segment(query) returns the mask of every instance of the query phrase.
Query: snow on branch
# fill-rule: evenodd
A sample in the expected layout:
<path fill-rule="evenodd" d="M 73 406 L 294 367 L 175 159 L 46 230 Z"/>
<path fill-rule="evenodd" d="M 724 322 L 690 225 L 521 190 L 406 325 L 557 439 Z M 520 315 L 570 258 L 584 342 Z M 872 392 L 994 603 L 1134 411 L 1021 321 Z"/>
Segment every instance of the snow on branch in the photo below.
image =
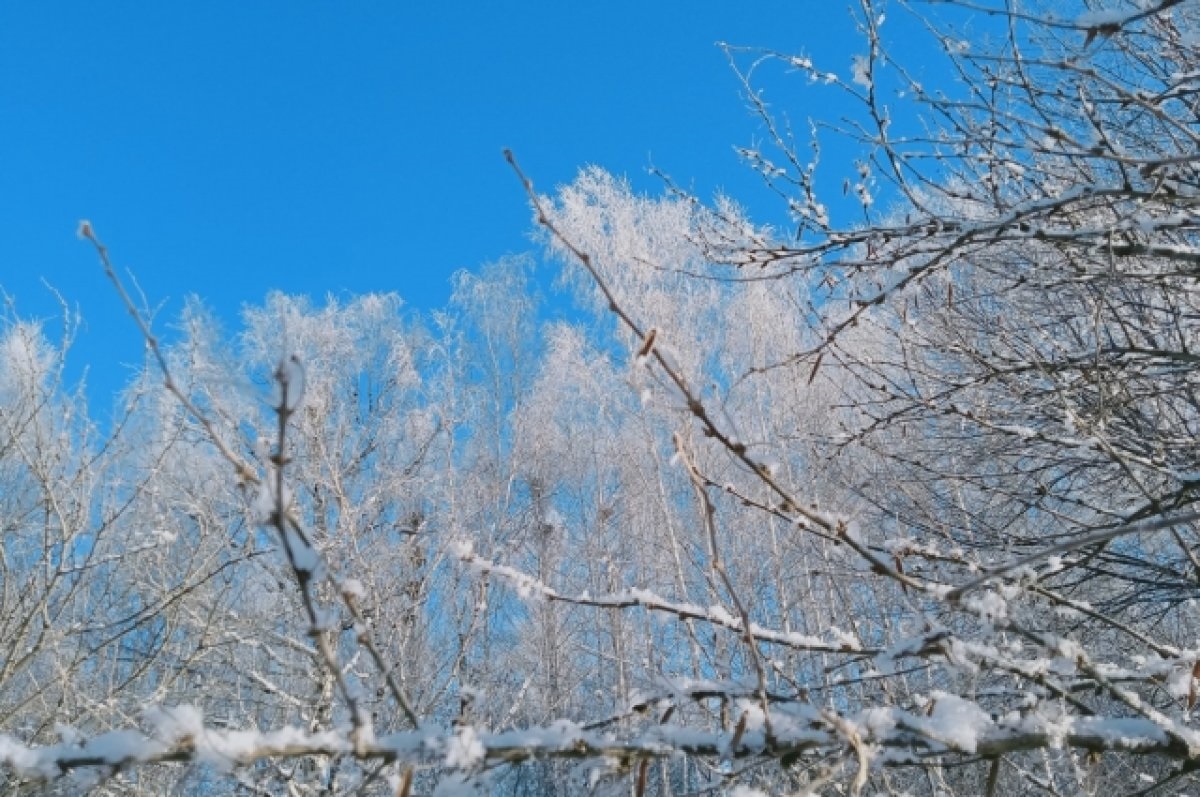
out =
<path fill-rule="evenodd" d="M 496 563 L 478 555 L 468 543 L 461 543 L 454 549 L 458 559 L 480 573 L 494 575 L 506 582 L 524 599 L 534 598 L 596 608 L 623 609 L 638 608 L 673 616 L 681 620 L 699 620 L 738 634 L 746 634 L 746 629 L 740 619 L 723 606 L 702 607 L 694 604 L 672 601 L 645 589 L 633 588 L 609 595 L 563 594 L 533 577 L 509 566 Z M 855 653 L 869 656 L 884 653 L 882 649 L 864 647 L 844 636 L 832 641 L 794 632 L 786 632 L 764 628 L 752 622 L 748 634 L 757 641 L 774 644 L 796 650 L 829 653 Z"/>
<path fill-rule="evenodd" d="M 852 727 L 863 743 L 878 746 L 881 764 L 907 765 L 909 750 L 927 754 L 966 753 L 989 757 L 1048 747 L 1066 747 L 1093 752 L 1122 752 L 1188 758 L 1189 752 L 1148 720 L 1082 717 L 1057 722 L 1033 717 L 993 718 L 955 695 L 938 692 L 929 697 L 926 711 L 917 714 L 892 708 L 867 709 L 859 715 L 844 717 L 807 704 L 777 706 L 775 727 L 769 737 L 762 732 L 761 717 L 747 721 L 736 738 L 727 732 L 703 732 L 671 724 L 659 724 L 629 735 L 589 730 L 567 721 L 519 730 L 488 732 L 473 729 L 451 733 L 420 730 L 356 740 L 349 728 L 313 733 L 292 726 L 263 731 L 220 729 L 200 725 L 200 713 L 192 707 L 155 708 L 151 713 L 188 718 L 188 722 L 163 722 L 153 735 L 121 730 L 57 745 L 27 746 L 6 735 L 0 735 L 0 764 L 21 779 L 48 782 L 85 768 L 119 769 L 135 765 L 175 763 L 207 764 L 227 772 L 267 759 L 282 760 L 309 757 L 350 757 L 363 762 L 402 763 L 444 771 L 476 772 L 487 766 L 551 758 L 606 760 L 652 759 L 682 753 L 738 760 L 745 759 L 821 756 L 849 745 L 843 734 Z M 755 712 L 754 703 L 743 702 L 743 711 Z M 715 693 L 696 688 L 696 698 Z"/>

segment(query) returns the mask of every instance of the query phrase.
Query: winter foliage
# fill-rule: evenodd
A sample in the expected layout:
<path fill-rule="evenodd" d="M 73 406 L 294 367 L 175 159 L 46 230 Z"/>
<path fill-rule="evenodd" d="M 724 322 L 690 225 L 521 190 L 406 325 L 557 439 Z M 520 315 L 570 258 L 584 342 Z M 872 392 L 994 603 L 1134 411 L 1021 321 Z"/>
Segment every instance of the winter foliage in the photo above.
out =
<path fill-rule="evenodd" d="M 509 155 L 550 259 L 582 309 L 575 321 L 543 321 L 525 259 L 458 275 L 450 307 L 423 318 L 389 294 L 319 304 L 275 293 L 229 333 L 197 303 L 180 319 L 178 341 L 161 345 L 91 225 L 81 225 L 147 344 L 146 364 L 103 429 L 62 375 L 70 339 L 8 314 L 0 332 L 0 784 L 3 794 L 892 794 L 1179 793 L 1198 789 L 1200 585 L 1200 6 L 1193 0 L 1140 0 L 1109 5 L 961 5 L 927 24 L 955 89 L 927 87 L 888 54 L 883 9 L 861 3 L 864 51 L 832 66 L 795 54 L 726 49 L 768 140 L 741 153 L 783 202 L 790 229 L 755 224 L 731 199 L 703 201 L 671 186 L 652 198 L 597 167 L 541 196 Z M 858 113 L 811 123 L 808 141 L 755 88 L 769 69 L 791 72 L 802 92 L 842 92 Z M 999 38 L 964 42 L 953 14 L 996 14 Z M 858 148 L 849 165 L 819 159 L 831 138 Z"/>

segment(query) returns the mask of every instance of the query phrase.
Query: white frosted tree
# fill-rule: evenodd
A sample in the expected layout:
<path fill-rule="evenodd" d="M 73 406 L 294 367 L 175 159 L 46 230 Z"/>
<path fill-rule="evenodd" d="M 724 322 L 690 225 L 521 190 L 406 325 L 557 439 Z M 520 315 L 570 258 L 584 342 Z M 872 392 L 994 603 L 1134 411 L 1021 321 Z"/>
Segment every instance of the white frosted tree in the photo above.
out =
<path fill-rule="evenodd" d="M 924 86 L 888 53 L 884 9 L 860 3 L 864 51 L 831 68 L 795 54 L 726 49 L 766 132 L 767 145 L 742 153 L 786 204 L 788 231 L 756 224 L 731 200 L 701 201 L 673 188 L 649 198 L 597 168 L 547 197 L 524 182 L 546 245 L 587 314 L 581 321 L 540 324 L 527 263 L 510 260 L 457 278 L 451 306 L 422 325 L 390 295 L 316 304 L 275 294 L 231 337 L 198 307 L 188 310 L 179 342 L 162 347 L 131 304 L 148 346 L 147 365 L 110 436 L 97 437 L 82 396 L 61 385 L 61 355 L 34 325 L 6 319 L 0 354 L 0 477 L 4 484 L 0 759 L 4 791 L 271 793 L 995 794 L 1183 791 L 1193 782 L 1200 742 L 1192 717 L 1200 689 L 1196 633 L 1198 272 L 1197 73 L 1200 12 L 1191 0 L 1150 0 L 1111 5 L 929 6 L 924 20 L 957 86 Z M 814 92 L 840 91 L 859 111 L 814 129 L 815 149 L 796 142 L 785 115 L 755 87 L 776 66 Z M 814 160 L 832 136 L 859 149 L 847 165 Z M 997 20 L 991 42 L 955 33 L 969 15 Z"/>

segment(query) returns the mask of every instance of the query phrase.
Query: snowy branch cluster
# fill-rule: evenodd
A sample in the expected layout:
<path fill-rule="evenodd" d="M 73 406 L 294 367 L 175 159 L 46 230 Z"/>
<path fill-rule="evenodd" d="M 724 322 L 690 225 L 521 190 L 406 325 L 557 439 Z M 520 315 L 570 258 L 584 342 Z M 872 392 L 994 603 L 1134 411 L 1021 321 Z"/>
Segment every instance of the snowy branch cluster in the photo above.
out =
<path fill-rule="evenodd" d="M 161 346 L 90 225 L 81 225 L 147 342 L 147 363 L 103 433 L 62 378 L 71 325 L 56 346 L 41 326 L 6 317 L 0 344 L 0 789 L 4 794 L 733 794 L 1010 794 L 1179 793 L 1193 788 L 1200 759 L 1200 510 L 1200 5 L 1190 0 L 1136 0 L 1104 9 L 961 4 L 923 19 L 956 86 L 926 85 L 889 54 L 887 32 L 904 9 L 861 4 L 864 51 L 830 66 L 800 55 L 726 48 L 768 139 L 741 153 L 784 203 L 786 232 L 752 223 L 732 200 L 701 201 L 675 189 L 647 198 L 597 168 L 543 197 L 510 156 L 550 253 L 592 318 L 541 324 L 524 260 L 457 276 L 451 307 L 427 320 L 402 312 L 398 298 L 372 295 L 320 307 L 278 294 L 246 313 L 244 332 L 230 339 L 199 305 L 187 310 L 180 342 Z M 834 122 L 813 120 L 805 143 L 757 87 L 776 68 L 812 92 L 841 92 L 859 111 Z M 987 42 L 955 35 L 968 17 L 995 21 Z M 847 164 L 819 160 L 831 140 L 858 148 Z"/>

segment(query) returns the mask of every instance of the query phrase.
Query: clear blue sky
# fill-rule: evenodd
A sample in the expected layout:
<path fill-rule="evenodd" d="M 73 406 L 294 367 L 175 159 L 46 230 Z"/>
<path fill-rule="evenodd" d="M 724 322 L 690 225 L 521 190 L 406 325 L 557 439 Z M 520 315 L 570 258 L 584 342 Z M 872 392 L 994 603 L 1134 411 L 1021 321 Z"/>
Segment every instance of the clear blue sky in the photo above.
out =
<path fill-rule="evenodd" d="M 0 11 L 0 283 L 23 315 L 51 319 L 60 314 L 43 278 L 81 309 L 86 322 L 73 362 L 89 367 L 92 388 L 112 391 L 129 375 L 122 365 L 140 361 L 140 342 L 101 273 L 93 252 L 73 235 L 79 219 L 89 218 L 121 267 L 133 270 L 152 303 L 163 303 L 159 324 L 175 319 L 187 294 L 196 294 L 232 323 L 243 303 L 258 302 L 271 289 L 313 295 L 396 290 L 415 308 L 443 306 L 452 272 L 529 249 L 530 211 L 500 151 L 511 146 L 542 191 L 569 180 L 583 165 L 596 164 L 657 191 L 646 170 L 652 163 L 704 196 L 723 188 L 752 206 L 767 197 L 732 151 L 762 136 L 716 40 L 809 54 L 825 67 L 848 75 L 851 57 L 864 51 L 843 3 L 813 0 L 526 2 L 131 2 L 5 3 Z M 793 115 L 836 116 L 837 108 L 803 108 L 797 77 L 795 99 L 783 83 L 772 99 L 795 101 Z"/>

